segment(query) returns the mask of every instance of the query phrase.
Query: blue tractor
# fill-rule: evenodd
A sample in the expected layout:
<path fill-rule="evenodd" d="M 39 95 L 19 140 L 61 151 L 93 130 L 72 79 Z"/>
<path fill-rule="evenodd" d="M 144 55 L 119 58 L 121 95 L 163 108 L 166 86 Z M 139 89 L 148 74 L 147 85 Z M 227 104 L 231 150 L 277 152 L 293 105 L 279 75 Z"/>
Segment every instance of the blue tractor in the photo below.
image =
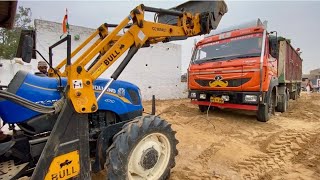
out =
<path fill-rule="evenodd" d="M 111 124 L 131 119 L 142 115 L 143 108 L 141 102 L 140 89 L 135 85 L 128 82 L 118 80 L 113 83 L 98 103 L 100 109 L 96 112 L 89 115 L 90 135 L 93 137 L 99 133 L 99 129 L 106 127 Z M 35 103 L 47 106 L 51 106 L 61 98 L 61 94 L 58 90 L 59 80 L 55 78 L 46 77 L 42 77 L 23 71 L 18 71 L 10 83 L 6 91 L 26 99 Z M 16 124 L 21 129 L 30 135 L 34 135 L 45 132 L 51 131 L 58 116 L 52 115 L 48 116 L 24 107 L 11 101 L 2 99 L 0 102 L 0 116 L 4 123 L 11 124 Z M 109 79 L 98 79 L 92 83 L 97 96 L 108 82 Z M 66 77 L 61 79 L 62 86 L 66 87 L 67 81 Z"/>
<path fill-rule="evenodd" d="M 166 42 L 185 39 L 189 37 L 206 34 L 217 27 L 221 18 L 227 11 L 227 7 L 224 1 L 190 1 L 168 10 L 146 6 L 142 4 L 136 7 L 118 24 L 103 24 L 98 28 L 77 48 L 71 54 L 71 34 L 49 47 L 49 66 L 57 78 L 49 77 L 41 77 L 21 71 L 16 74 L 6 89 L 0 91 L 0 117 L 9 124 L 13 132 L 13 138 L 10 142 L 0 143 L 0 179 L 17 179 L 23 176 L 31 176 L 31 180 L 46 179 L 91 179 L 91 171 L 96 172 L 105 169 L 107 179 L 137 179 L 164 180 L 169 178 L 171 169 L 175 166 L 175 157 L 178 155 L 176 133 L 168 122 L 158 116 L 154 115 L 154 105 L 152 115 L 141 116 L 143 109 L 141 103 L 140 92 L 137 86 L 117 79 L 140 48 L 146 47 L 159 42 Z M 61 62 L 65 67 L 65 74 L 59 72 L 59 68 L 52 68 L 52 48 L 67 41 L 67 58 Z M 22 46 L 22 59 L 26 62 L 30 62 L 32 54 L 35 50 L 33 36 L 26 36 Z M 124 54 L 126 55 L 109 79 L 99 79 L 100 75 Z M 86 50 L 75 61 L 71 61 L 72 57 L 92 41 L 92 45 Z M 155 13 L 155 23 L 144 20 L 144 12 Z M 21 130 L 14 130 L 15 125 L 19 126 Z M 123 29 L 127 29 L 122 36 L 120 33 Z M 7 8 L 15 6 L 6 4 Z M 0 0 L 0 11 L 3 6 Z M 108 28 L 114 28 L 111 32 Z"/>
<path fill-rule="evenodd" d="M 141 101 L 140 89 L 136 85 L 124 81 L 118 80 L 113 83 L 104 94 L 98 103 L 99 108 L 97 112 L 88 114 L 89 132 L 89 141 L 91 157 L 97 157 L 92 166 L 92 171 L 97 172 L 101 170 L 105 161 L 105 155 L 100 153 L 106 151 L 111 142 L 110 141 L 116 132 L 129 120 L 142 115 L 143 109 Z M 13 101 L 0 98 L 0 116 L 4 123 L 9 125 L 13 130 L 17 126 L 21 129 L 18 131 L 14 131 L 15 143 L 13 147 L 7 146 L 8 148 L 15 149 L 15 153 L 10 154 L 9 159 L 13 159 L 15 163 L 21 164 L 22 163 L 36 161 L 41 155 L 34 152 L 40 152 L 44 147 L 56 122 L 59 114 L 43 114 L 22 106 Z M 51 106 L 60 99 L 63 94 L 58 90 L 59 84 L 58 79 L 49 77 L 42 77 L 23 71 L 18 71 L 9 84 L 7 88 L 3 90 L 40 105 L 47 106 Z M 93 84 L 96 96 L 97 96 L 109 81 L 109 79 L 102 79 L 98 78 Z M 61 83 L 64 88 L 67 83 L 67 78 L 61 78 Z M 19 154 L 29 154 L 21 157 L 15 157 Z M 1 162 L 7 160 L 3 154 Z M 36 145 L 30 144 L 29 143 L 37 140 Z M 21 146 L 26 146 L 24 147 L 21 152 Z M 7 149 L 3 149 L 3 153 Z M 98 137 L 104 137 L 103 139 Z M 105 146 L 100 146 L 102 144 Z"/>
<path fill-rule="evenodd" d="M 40 73 L 35 74 L 24 71 L 18 71 L 10 82 L 8 86 L 0 88 L 3 95 L 6 94 L 14 98 L 0 98 L 0 117 L 4 124 L 8 124 L 13 133 L 14 140 L 1 145 L 0 154 L 1 158 L 0 163 L 9 160 L 14 160 L 14 164 L 20 164 L 29 163 L 28 168 L 35 166 L 31 162 L 36 162 L 40 157 L 41 152 L 49 138 L 59 116 L 59 113 L 42 113 L 31 107 L 27 107 L 20 104 L 17 99 L 28 101 L 37 105 L 45 107 L 52 107 L 61 99 L 65 96 L 64 92 L 67 86 L 67 78 L 58 76 L 56 77 L 48 77 Z M 96 112 L 87 114 L 88 126 L 89 134 L 90 156 L 96 158 L 92 165 L 92 171 L 97 172 L 104 168 L 104 164 L 106 158 L 104 153 L 111 144 L 112 137 L 121 129 L 124 124 L 137 117 L 142 116 L 143 110 L 140 89 L 135 85 L 125 81 L 118 80 L 113 82 L 103 94 L 98 103 L 99 108 Z M 97 78 L 92 84 L 96 97 L 100 94 L 111 79 Z M 29 37 L 35 37 L 29 30 L 21 32 L 27 35 L 22 41 L 28 41 Z M 49 63 L 36 49 L 35 51 L 49 64 L 51 70 L 53 70 L 51 59 Z M 23 44 L 18 46 L 23 49 Z M 2 154 L 9 150 L 10 153 Z M 19 154 L 25 154 L 25 156 L 19 156 Z M 16 126 L 20 129 L 18 132 Z M 10 142 L 14 142 L 10 146 Z"/>

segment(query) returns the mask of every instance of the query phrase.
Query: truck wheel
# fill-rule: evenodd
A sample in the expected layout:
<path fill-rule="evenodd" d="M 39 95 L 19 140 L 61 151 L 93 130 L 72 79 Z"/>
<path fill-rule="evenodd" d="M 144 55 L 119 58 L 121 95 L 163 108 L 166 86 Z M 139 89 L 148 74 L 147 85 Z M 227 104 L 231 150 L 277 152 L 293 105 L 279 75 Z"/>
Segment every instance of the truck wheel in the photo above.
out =
<path fill-rule="evenodd" d="M 278 112 L 286 112 L 288 107 L 288 98 L 286 93 L 285 93 L 282 98 L 283 98 L 282 101 L 283 102 L 278 102 L 277 107 L 278 108 L 276 108 Z"/>
<path fill-rule="evenodd" d="M 125 124 L 122 130 L 114 136 L 113 143 L 107 151 L 107 158 L 105 168 L 108 174 L 108 179 L 128 179 L 132 180 L 137 179 L 155 179 L 153 180 L 169 178 L 170 171 L 175 165 L 175 157 L 178 153 L 176 146 L 178 142 L 175 137 L 175 133 L 172 129 L 170 124 L 164 120 L 156 116 L 136 117 L 132 122 Z"/>
<path fill-rule="evenodd" d="M 266 104 L 267 105 L 260 104 L 258 107 L 257 116 L 257 120 L 261 122 L 267 122 L 270 118 L 270 114 L 268 112 L 268 108 L 269 110 L 268 106 L 270 105 Z"/>
<path fill-rule="evenodd" d="M 199 110 L 202 112 L 207 112 L 209 106 L 201 105 L 199 105 Z M 214 110 L 214 107 L 212 106 L 210 106 L 209 110 Z"/>
<path fill-rule="evenodd" d="M 267 102 L 264 106 L 264 104 L 260 104 L 258 108 L 257 115 L 257 120 L 261 122 L 267 122 L 275 111 L 275 95 L 273 91 L 269 96 L 271 96 L 268 99 L 268 104 Z"/>
<path fill-rule="evenodd" d="M 197 105 L 199 106 L 199 110 L 202 112 L 206 112 L 208 110 L 208 106 L 202 105 Z"/>
<path fill-rule="evenodd" d="M 295 100 L 297 99 L 297 91 L 293 91 L 295 92 L 290 92 L 290 99 Z"/>
<path fill-rule="evenodd" d="M 298 92 L 296 91 L 295 91 L 293 96 L 293 100 L 296 100 L 298 96 Z"/>

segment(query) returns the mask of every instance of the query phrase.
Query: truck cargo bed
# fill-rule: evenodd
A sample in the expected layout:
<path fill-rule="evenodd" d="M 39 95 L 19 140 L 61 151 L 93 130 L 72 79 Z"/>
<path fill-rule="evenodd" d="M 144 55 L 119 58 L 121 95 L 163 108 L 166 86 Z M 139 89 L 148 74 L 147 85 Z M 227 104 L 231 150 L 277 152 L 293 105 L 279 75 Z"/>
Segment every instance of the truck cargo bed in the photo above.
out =
<path fill-rule="evenodd" d="M 292 47 L 288 41 L 284 40 L 283 40 L 279 42 L 279 50 L 278 71 L 279 83 L 286 83 L 301 82 L 302 80 L 302 59 L 296 50 Z"/>

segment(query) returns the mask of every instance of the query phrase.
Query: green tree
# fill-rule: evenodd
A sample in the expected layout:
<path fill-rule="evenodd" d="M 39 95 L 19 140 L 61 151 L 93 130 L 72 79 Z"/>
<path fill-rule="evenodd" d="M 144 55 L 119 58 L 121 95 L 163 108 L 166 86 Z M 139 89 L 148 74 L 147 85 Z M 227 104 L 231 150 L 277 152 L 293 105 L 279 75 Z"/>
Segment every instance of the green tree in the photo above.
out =
<path fill-rule="evenodd" d="M 15 24 L 13 29 L 9 30 L 4 28 L 0 28 L 0 58 L 5 59 L 10 59 L 14 58 L 16 53 L 19 41 L 20 35 L 22 29 L 32 29 L 31 22 L 32 21 L 31 16 L 31 9 L 29 8 L 25 8 L 21 6 L 19 6 L 15 18 Z"/>

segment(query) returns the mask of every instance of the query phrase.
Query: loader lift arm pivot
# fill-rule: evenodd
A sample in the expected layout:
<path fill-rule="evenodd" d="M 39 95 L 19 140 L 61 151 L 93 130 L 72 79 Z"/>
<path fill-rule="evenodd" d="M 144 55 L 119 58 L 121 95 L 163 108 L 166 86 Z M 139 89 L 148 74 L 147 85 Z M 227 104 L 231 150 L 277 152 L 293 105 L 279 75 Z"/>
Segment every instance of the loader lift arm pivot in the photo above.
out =
<path fill-rule="evenodd" d="M 210 17 L 210 12 L 192 14 L 188 12 L 184 12 L 172 10 L 167 10 L 139 5 L 131 11 L 129 15 L 118 25 L 115 28 L 110 34 L 108 31 L 108 24 L 103 24 L 82 44 L 71 54 L 71 58 L 76 54 L 88 43 L 100 34 L 100 38 L 94 42 L 92 46 L 85 51 L 72 65 L 66 65 L 65 72 L 60 74 L 67 76 L 70 87 L 68 94 L 76 111 L 79 113 L 88 113 L 95 112 L 98 108 L 98 104 L 97 102 L 112 82 L 117 79 L 123 70 L 137 51 L 143 46 L 154 44 L 160 42 L 168 42 L 172 40 L 183 39 L 208 33 L 212 29 Z M 96 99 L 92 85 L 92 82 L 95 80 L 113 64 L 121 56 L 128 50 L 129 49 L 128 53 L 114 73 L 112 74 L 111 79 L 98 98 Z M 148 21 L 144 20 L 144 16 L 145 12 L 165 13 L 166 14 L 179 17 L 176 24 L 172 25 Z M 67 63 L 65 59 L 55 68 L 58 70 Z M 126 32 L 121 36 L 118 35 L 120 31 L 125 28 L 128 28 Z M 99 54 L 100 58 L 90 64 L 91 60 Z M 89 65 L 90 69 L 86 69 L 84 68 Z M 131 21 L 132 25 L 128 25 Z"/>

